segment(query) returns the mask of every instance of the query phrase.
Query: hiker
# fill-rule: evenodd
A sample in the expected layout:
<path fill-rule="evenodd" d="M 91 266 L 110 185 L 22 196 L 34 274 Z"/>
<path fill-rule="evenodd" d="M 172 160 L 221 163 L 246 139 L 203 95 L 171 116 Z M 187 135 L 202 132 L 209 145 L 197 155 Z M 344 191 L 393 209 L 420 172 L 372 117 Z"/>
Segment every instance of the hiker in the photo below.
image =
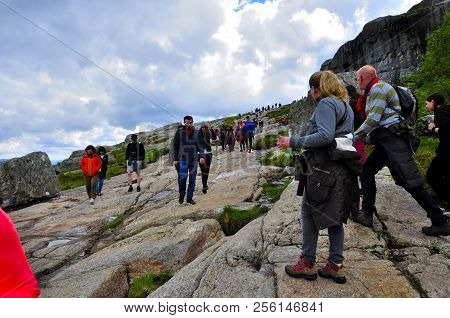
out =
<path fill-rule="evenodd" d="M 201 138 L 199 138 L 199 132 L 194 128 L 192 116 L 184 116 L 184 129 L 177 131 L 174 138 L 174 159 L 173 164 L 175 167 L 178 165 L 179 200 L 179 204 L 183 204 L 186 193 L 186 187 L 188 176 L 189 178 L 189 184 L 187 190 L 187 203 L 194 205 L 196 203 L 193 199 L 198 163 L 202 165 L 205 164 L 205 147 Z"/>
<path fill-rule="evenodd" d="M 356 89 L 353 85 L 346 86 L 349 97 L 349 104 L 352 109 L 354 113 L 354 129 L 357 130 L 361 126 L 364 121 L 366 117 L 365 109 L 361 109 L 362 105 L 358 103 L 359 95 Z M 361 155 L 361 163 L 363 164 L 367 157 L 364 142 L 360 139 L 355 139 L 354 146 Z"/>
<path fill-rule="evenodd" d="M 345 283 L 346 279 L 342 266 L 344 259 L 343 253 L 344 245 L 344 230 L 343 223 L 346 223 L 352 209 L 358 211 L 359 197 L 354 189 L 358 189 L 357 174 L 361 167 L 360 156 L 352 146 L 353 140 L 353 112 L 348 105 L 348 95 L 346 90 L 334 73 L 330 71 L 321 71 L 313 74 L 309 80 L 311 96 L 318 101 L 312 117 L 308 120 L 306 136 L 281 137 L 278 142 L 278 147 L 282 148 L 305 149 L 302 155 L 311 168 L 312 173 L 304 173 L 304 185 L 301 212 L 302 236 L 302 249 L 298 262 L 285 266 L 285 271 L 289 276 L 313 280 L 317 278 L 317 273 L 315 267 L 317 243 L 320 230 L 327 228 L 329 241 L 329 255 L 326 265 L 318 270 L 319 276 L 333 280 L 337 283 Z M 352 167 L 353 174 L 348 167 Z"/>
<path fill-rule="evenodd" d="M 126 154 L 127 173 L 128 181 L 128 192 L 133 192 L 132 179 L 132 173 L 135 172 L 137 176 L 137 192 L 140 192 L 141 190 L 140 184 L 142 179 L 141 174 L 141 170 L 142 166 L 145 156 L 145 149 L 144 145 L 140 142 L 138 142 L 138 136 L 135 134 L 131 134 L 131 142 L 127 145 Z"/>
<path fill-rule="evenodd" d="M 99 174 L 96 188 L 96 192 L 97 196 L 102 196 L 102 190 L 107 171 L 108 166 L 108 154 L 107 156 L 105 147 L 101 146 L 100 145 L 98 152 L 102 162 L 102 165 Z"/>
<path fill-rule="evenodd" d="M 246 116 L 246 120 L 244 124 L 245 126 L 244 132 L 245 134 L 245 143 L 248 154 L 249 153 L 253 152 L 252 151 L 254 135 L 255 135 L 255 125 L 253 121 L 252 122 L 249 116 Z"/>
<path fill-rule="evenodd" d="M 450 208 L 450 106 L 446 105 L 444 95 L 440 93 L 434 93 L 426 98 L 426 109 L 429 111 L 434 113 L 434 123 L 430 123 L 427 128 L 431 132 L 439 137 L 439 144 L 436 150 L 436 156 L 432 161 L 426 173 L 427 181 L 433 190 L 438 196 L 440 200 L 444 201 L 448 208 Z"/>
<path fill-rule="evenodd" d="M 421 228 L 423 233 L 430 236 L 449 235 L 450 231 L 449 219 L 439 207 L 432 197 L 423 187 L 424 181 L 413 158 L 413 139 L 407 127 L 402 123 L 400 99 L 397 93 L 391 85 L 383 81 L 377 76 L 374 66 L 366 65 L 359 69 L 356 73 L 358 85 L 365 93 L 357 100 L 361 108 L 366 110 L 367 118 L 361 126 L 355 133 L 356 138 L 362 139 L 374 146 L 373 150 L 364 163 L 361 180 L 363 200 L 361 210 L 351 218 L 356 222 L 368 227 L 373 227 L 373 216 L 376 211 L 375 205 L 376 193 L 375 176 L 384 166 L 388 166 L 392 176 L 397 184 L 405 188 L 426 212 L 433 225 Z"/>
<path fill-rule="evenodd" d="M 219 137 L 222 149 L 222 152 L 224 152 L 226 144 L 226 127 L 222 127 L 220 131 L 220 137 Z"/>
<path fill-rule="evenodd" d="M 95 202 L 97 192 L 96 185 L 97 187 L 98 174 L 102 166 L 102 161 L 96 153 L 96 151 L 93 145 L 90 145 L 85 148 L 85 153 L 82 158 L 80 163 L 80 167 L 84 175 L 85 179 L 86 190 L 88 195 L 90 204 L 93 205 Z"/>
<path fill-rule="evenodd" d="M 0 298 L 35 298 L 39 297 L 40 293 L 39 287 L 35 277 L 26 257 L 18 234 L 13 223 L 7 214 L 0 208 L 0 294 Z M 0 206 L 2 201 L 0 197 Z"/>
<path fill-rule="evenodd" d="M 205 161 L 204 164 L 200 163 L 200 167 L 202 175 L 202 192 L 206 195 L 208 188 L 209 190 L 208 183 L 207 184 L 211 165 L 212 161 L 212 154 L 211 141 L 213 132 L 206 123 L 201 128 L 199 133 L 201 140 L 205 147 L 204 154 Z"/>
<path fill-rule="evenodd" d="M 215 129 L 214 132 L 214 141 L 216 149 L 216 154 L 218 153 L 218 149 L 220 140 L 220 133 L 219 129 Z"/>
<path fill-rule="evenodd" d="M 228 148 L 229 152 L 230 152 L 234 151 L 235 141 L 235 135 L 232 127 L 230 125 L 227 129 L 226 134 L 226 141 Z"/>
<path fill-rule="evenodd" d="M 240 148 L 240 152 L 246 151 L 245 150 L 245 134 L 244 129 L 245 131 L 245 126 L 242 121 L 239 121 L 237 127 L 236 125 L 235 134 L 235 138 L 238 143 L 239 141 Z"/>

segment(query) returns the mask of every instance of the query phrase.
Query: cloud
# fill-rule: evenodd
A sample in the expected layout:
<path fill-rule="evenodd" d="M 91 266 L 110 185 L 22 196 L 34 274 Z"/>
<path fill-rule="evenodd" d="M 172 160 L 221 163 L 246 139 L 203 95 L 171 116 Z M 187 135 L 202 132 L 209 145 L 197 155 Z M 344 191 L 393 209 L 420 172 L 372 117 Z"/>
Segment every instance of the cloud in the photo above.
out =
<path fill-rule="evenodd" d="M 42 1 L 38 3 L 20 0 L 12 2 L 16 9 L 124 82 L 118 81 L 5 8 L 1 6 L 0 47 L 0 158 L 7 158 L 38 150 L 47 151 L 52 159 L 64 159 L 74 150 L 83 148 L 88 144 L 117 144 L 129 133 L 181 121 L 185 114 L 193 115 L 197 122 L 231 114 L 244 113 L 255 107 L 281 102 L 285 104 L 306 94 L 310 74 L 319 69 L 321 63 L 333 55 L 339 46 L 356 35 L 365 21 L 376 16 L 383 8 L 376 2 L 344 1 L 308 0 L 280 0 L 266 1 L 236 0 L 202 1 L 193 0 L 112 2 L 108 1 Z M 396 2 L 389 0 L 385 6 L 393 6 Z"/>

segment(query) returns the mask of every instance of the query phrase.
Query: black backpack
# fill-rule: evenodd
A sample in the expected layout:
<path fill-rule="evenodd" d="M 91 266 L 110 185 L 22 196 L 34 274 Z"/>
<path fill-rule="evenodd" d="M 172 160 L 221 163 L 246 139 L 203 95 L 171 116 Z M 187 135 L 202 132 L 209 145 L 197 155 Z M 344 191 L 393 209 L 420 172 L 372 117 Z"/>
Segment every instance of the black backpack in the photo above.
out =
<path fill-rule="evenodd" d="M 419 108 L 417 99 L 413 92 L 408 88 L 406 87 L 393 85 L 394 88 L 398 95 L 400 103 L 401 109 L 401 115 L 405 123 L 409 125 L 414 125 L 418 118 L 418 114 Z"/>

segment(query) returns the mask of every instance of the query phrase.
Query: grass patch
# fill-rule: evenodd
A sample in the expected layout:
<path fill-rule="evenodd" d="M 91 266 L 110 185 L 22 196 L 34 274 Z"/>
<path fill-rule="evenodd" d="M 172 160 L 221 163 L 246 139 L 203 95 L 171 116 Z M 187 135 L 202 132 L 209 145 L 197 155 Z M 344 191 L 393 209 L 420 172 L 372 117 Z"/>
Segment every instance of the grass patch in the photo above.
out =
<path fill-rule="evenodd" d="M 169 153 L 170 152 L 169 148 L 165 147 L 160 147 L 162 148 L 157 148 L 147 152 L 145 162 L 151 163 L 155 163 L 160 157 Z"/>
<path fill-rule="evenodd" d="M 85 185 L 85 181 L 84 176 L 82 170 L 71 170 L 73 171 L 68 171 L 59 173 L 57 177 L 58 177 L 58 181 L 61 189 L 62 191 L 70 189 L 79 187 Z"/>
<path fill-rule="evenodd" d="M 285 105 L 287 106 L 282 106 L 281 108 L 271 111 L 265 116 L 269 118 L 269 119 L 273 119 L 273 118 L 277 119 L 283 117 L 287 117 L 289 114 L 291 107 L 291 105 Z"/>
<path fill-rule="evenodd" d="M 281 184 L 267 183 L 263 185 L 263 194 L 270 198 L 272 202 L 275 202 L 279 200 L 283 191 L 288 187 L 292 180 L 292 178 L 288 178 Z"/>
<path fill-rule="evenodd" d="M 142 142 L 147 145 L 150 144 L 158 144 L 163 143 L 169 140 L 169 137 L 165 136 L 152 135 L 145 138 Z"/>
<path fill-rule="evenodd" d="M 219 216 L 218 220 L 221 225 L 224 232 L 227 236 L 232 235 L 236 233 L 247 224 L 251 221 L 257 218 L 270 210 L 264 206 L 258 205 L 246 210 L 239 209 L 229 206 L 225 206 L 222 213 Z"/>
<path fill-rule="evenodd" d="M 274 135 L 270 134 L 272 135 L 267 135 L 262 138 L 258 139 L 255 143 L 253 149 L 256 150 L 263 150 L 272 148 L 276 146 L 279 138 L 279 135 Z"/>
<path fill-rule="evenodd" d="M 291 149 L 283 149 L 279 154 L 275 156 L 275 150 L 271 149 L 259 160 L 260 164 L 266 166 L 271 166 L 284 167 L 282 168 L 289 166 L 293 167 L 294 163 L 292 151 Z"/>
<path fill-rule="evenodd" d="M 439 143 L 439 139 L 432 136 L 421 136 L 421 143 L 419 148 L 415 154 L 414 158 L 423 177 L 425 178 L 426 172 L 431 162 L 435 156 L 435 151 Z"/>
<path fill-rule="evenodd" d="M 225 118 L 224 122 L 222 123 L 221 128 L 224 127 L 230 127 L 228 126 L 234 127 L 236 123 L 236 121 L 240 119 L 242 117 L 238 116 L 233 116 Z"/>
<path fill-rule="evenodd" d="M 111 229 L 115 228 L 121 224 L 122 224 L 124 220 L 124 216 L 123 214 L 119 214 L 111 221 L 105 225 L 105 229 Z"/>
<path fill-rule="evenodd" d="M 170 271 L 162 271 L 164 272 L 156 273 L 150 272 L 146 274 L 135 279 L 130 288 L 128 294 L 128 298 L 145 298 L 154 291 L 161 286 L 171 279 L 173 275 Z"/>

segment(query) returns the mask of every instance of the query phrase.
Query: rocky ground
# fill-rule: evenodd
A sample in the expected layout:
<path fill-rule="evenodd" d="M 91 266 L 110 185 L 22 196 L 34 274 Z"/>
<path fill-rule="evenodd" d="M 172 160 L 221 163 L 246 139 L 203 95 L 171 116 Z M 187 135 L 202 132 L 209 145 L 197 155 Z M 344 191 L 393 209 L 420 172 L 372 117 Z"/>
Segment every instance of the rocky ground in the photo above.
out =
<path fill-rule="evenodd" d="M 284 266 L 298 257 L 301 241 L 301 225 L 298 219 L 301 200 L 296 194 L 296 181 L 292 182 L 268 213 L 248 224 L 233 236 L 225 236 L 217 218 L 225 205 L 248 206 L 259 204 L 262 184 L 268 180 L 280 180 L 287 172 L 280 168 L 260 166 L 258 162 L 264 151 L 247 154 L 236 151 L 232 153 L 219 153 L 214 156 L 208 195 L 202 194 L 200 177 L 198 177 L 195 197 L 197 205 L 179 205 L 175 168 L 165 165 L 165 158 L 143 170 L 142 193 L 127 193 L 126 175 L 114 177 L 105 183 L 104 195 L 98 198 L 94 206 L 89 205 L 83 187 L 66 191 L 58 198 L 10 213 L 21 237 L 26 254 L 42 288 L 42 297 L 126 297 L 132 280 L 150 271 L 156 272 L 167 269 L 175 273 L 173 278 L 153 293 L 149 297 L 450 297 L 450 240 L 446 238 L 429 238 L 420 232 L 421 227 L 428 224 L 425 213 L 404 190 L 396 186 L 386 170 L 376 177 L 379 188 L 377 201 L 378 213 L 374 231 L 350 222 L 346 225 L 345 268 L 348 282 L 342 286 L 320 278 L 312 282 L 291 278 L 284 273 Z M 318 264 L 323 264 L 327 257 L 327 235 L 325 230 L 319 240 Z M 116 227 L 108 226 L 112 220 L 121 220 Z M 273 125 L 267 129 L 276 133 L 279 128 Z"/>

